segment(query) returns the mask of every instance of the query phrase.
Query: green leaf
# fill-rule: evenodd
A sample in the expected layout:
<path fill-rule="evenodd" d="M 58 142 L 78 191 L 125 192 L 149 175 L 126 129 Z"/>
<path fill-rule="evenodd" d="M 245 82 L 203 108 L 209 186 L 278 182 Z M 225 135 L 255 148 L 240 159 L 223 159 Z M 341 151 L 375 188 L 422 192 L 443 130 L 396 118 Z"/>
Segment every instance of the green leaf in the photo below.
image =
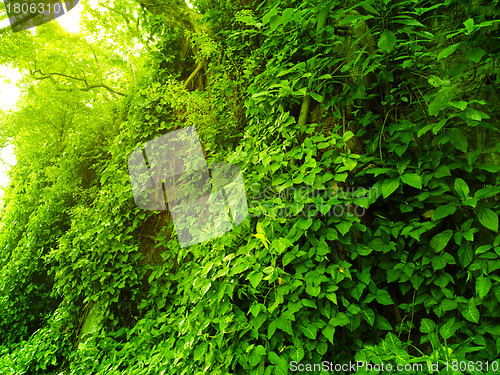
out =
<path fill-rule="evenodd" d="M 476 294 L 482 299 L 487 295 L 490 290 L 492 285 L 491 280 L 489 276 L 479 276 L 476 281 Z"/>
<path fill-rule="evenodd" d="M 351 131 L 347 131 L 343 134 L 342 138 L 344 142 L 346 142 L 350 140 L 350 139 L 354 137 L 354 133 Z M 345 163 L 345 158 L 343 159 L 344 161 L 344 165 Z"/>
<path fill-rule="evenodd" d="M 459 129 L 455 128 L 449 130 L 449 133 L 450 141 L 455 148 L 463 152 L 466 152 L 468 148 L 468 142 L 466 137 L 463 132 Z"/>
<path fill-rule="evenodd" d="M 316 303 L 312 300 L 306 299 L 302 299 L 302 305 L 308 307 L 315 309 L 317 309 L 317 307 Z"/>
<path fill-rule="evenodd" d="M 444 299 L 441 304 L 441 309 L 442 307 L 443 312 L 455 310 L 458 306 L 458 302 L 456 300 L 448 299 Z"/>
<path fill-rule="evenodd" d="M 469 188 L 466 182 L 460 178 L 456 178 L 454 183 L 454 187 L 457 192 L 462 199 L 466 199 L 468 197 L 469 193 Z"/>
<path fill-rule="evenodd" d="M 207 350 L 208 343 L 206 342 L 204 342 L 199 345 L 198 345 L 194 351 L 193 356 L 194 360 L 197 361 L 202 360 Z"/>
<path fill-rule="evenodd" d="M 371 326 L 373 326 L 375 321 L 375 314 L 373 310 L 367 307 L 365 307 L 362 311 L 363 317 L 366 322 Z"/>
<path fill-rule="evenodd" d="M 388 346 L 393 349 L 401 349 L 402 345 L 401 341 L 394 333 L 390 332 L 388 332 L 384 340 L 384 341 L 386 344 Z"/>
<path fill-rule="evenodd" d="M 476 121 L 479 122 L 483 120 L 484 119 L 488 119 L 490 118 L 487 114 L 483 112 L 470 107 L 468 107 L 464 112 L 464 117 L 468 120 Z"/>
<path fill-rule="evenodd" d="M 460 264 L 465 268 L 466 267 L 472 262 L 474 254 L 472 246 L 470 242 L 468 241 L 467 241 L 461 245 L 460 246 L 457 253 Z"/>
<path fill-rule="evenodd" d="M 457 208 L 455 204 L 451 203 L 450 204 L 439 206 L 434 212 L 432 218 L 433 221 L 436 221 L 446 217 L 456 212 Z"/>
<path fill-rule="evenodd" d="M 435 322 L 433 320 L 426 318 L 421 319 L 420 332 L 425 333 L 429 333 L 433 332 L 436 326 Z"/>
<path fill-rule="evenodd" d="M 301 344 L 300 343 L 296 343 L 294 347 L 290 350 L 290 359 L 297 362 L 298 364 L 304 357 L 305 353 L 303 348 Z"/>
<path fill-rule="evenodd" d="M 260 311 L 261 305 L 258 303 L 254 302 L 254 303 L 249 310 L 251 314 L 255 317 L 257 317 Z"/>
<path fill-rule="evenodd" d="M 264 233 L 255 233 L 257 234 L 253 234 L 253 236 L 261 240 L 261 241 L 267 250 L 269 242 L 269 241 L 266 237 Z"/>
<path fill-rule="evenodd" d="M 409 59 L 408 59 L 403 62 L 402 67 L 405 69 L 413 66 L 414 64 L 413 60 Z"/>
<path fill-rule="evenodd" d="M 262 20 L 263 24 L 265 24 L 269 23 L 270 19 L 274 16 L 278 14 L 276 7 L 273 8 L 263 16 Z"/>
<path fill-rule="evenodd" d="M 281 237 L 282 238 L 275 239 L 272 241 L 272 245 L 275 250 L 276 250 L 278 254 L 282 254 L 288 247 L 292 246 L 292 244 L 289 239 Z"/>
<path fill-rule="evenodd" d="M 316 338 L 317 332 L 317 328 L 313 325 L 309 323 L 304 323 L 301 325 L 299 325 L 299 329 L 303 332 L 305 336 L 313 340 L 317 339 Z"/>
<path fill-rule="evenodd" d="M 495 232 L 498 232 L 499 222 L 498 216 L 495 212 L 488 208 L 484 207 L 480 207 L 477 214 L 479 220 L 482 225 L 491 230 Z"/>
<path fill-rule="evenodd" d="M 460 43 L 458 43 L 450 46 L 441 51 L 438 55 L 437 60 L 440 61 L 440 60 L 449 56 L 457 50 L 460 45 Z"/>
<path fill-rule="evenodd" d="M 257 345 L 257 346 L 253 348 L 248 358 L 249 362 L 251 366 L 255 366 L 260 362 L 262 358 L 266 353 L 266 352 L 265 348 L 261 345 Z"/>
<path fill-rule="evenodd" d="M 242 16 L 243 15 L 237 15 L 236 18 L 237 21 L 243 22 L 249 25 L 258 27 L 259 24 L 258 24 L 256 19 L 250 15 L 246 15 Z"/>
<path fill-rule="evenodd" d="M 472 61 L 478 63 L 482 58 L 485 54 L 486 52 L 484 49 L 477 47 L 467 52 L 467 58 Z"/>
<path fill-rule="evenodd" d="M 289 251 L 283 256 L 282 261 L 282 265 L 285 266 L 287 265 L 295 258 L 296 252 L 292 251 Z"/>
<path fill-rule="evenodd" d="M 480 315 L 475 303 L 474 298 L 471 298 L 468 302 L 467 306 L 462 312 L 463 317 L 469 321 L 475 323 L 479 323 Z"/>
<path fill-rule="evenodd" d="M 321 356 L 325 356 L 324 355 L 328 349 L 328 344 L 324 341 L 318 341 L 320 342 L 316 345 L 316 349 L 317 353 L 321 355 Z"/>
<path fill-rule="evenodd" d="M 422 283 L 423 283 L 424 279 L 421 275 L 417 274 L 415 274 L 410 278 L 410 282 L 411 282 L 414 289 L 418 289 Z"/>
<path fill-rule="evenodd" d="M 386 198 L 388 197 L 399 187 L 400 183 L 399 179 L 390 179 L 388 180 L 384 180 L 381 188 L 383 197 Z"/>
<path fill-rule="evenodd" d="M 288 366 L 286 361 L 277 354 L 276 353 L 271 351 L 268 355 L 269 361 L 276 366 L 274 369 L 273 374 L 280 375 L 287 375 L 288 373 Z"/>
<path fill-rule="evenodd" d="M 337 173 L 335 176 L 335 181 L 340 182 L 345 182 L 346 178 L 347 178 L 348 174 L 347 172 L 342 172 L 344 173 Z"/>
<path fill-rule="evenodd" d="M 371 240 L 368 244 L 373 250 L 386 253 L 385 252 L 389 249 L 390 250 L 392 246 L 393 242 L 385 242 L 382 238 L 378 237 L 376 237 Z"/>
<path fill-rule="evenodd" d="M 263 277 L 264 276 L 262 272 L 254 271 L 252 271 L 248 276 L 248 278 L 251 284 L 254 289 L 258 286 Z"/>
<path fill-rule="evenodd" d="M 297 222 L 297 224 L 301 229 L 306 230 L 312 225 L 313 221 L 313 219 L 312 218 L 306 219 L 302 217 L 301 216 Z"/>
<path fill-rule="evenodd" d="M 401 176 L 401 180 L 408 185 L 409 185 L 415 188 L 420 189 L 422 188 L 422 179 L 420 175 L 416 174 L 405 174 Z"/>
<path fill-rule="evenodd" d="M 488 171 L 488 172 L 493 173 L 499 173 L 500 171 L 500 165 L 490 164 L 492 163 L 485 163 L 487 164 L 482 164 L 477 166 L 477 168 Z"/>
<path fill-rule="evenodd" d="M 382 315 L 378 315 L 376 319 L 376 322 L 375 327 L 379 330 L 386 330 L 390 331 L 394 329 L 393 328 L 389 321 Z"/>
<path fill-rule="evenodd" d="M 348 15 L 341 20 L 340 19 L 339 25 L 341 25 L 351 23 L 358 21 L 361 21 L 373 18 L 373 16 L 369 15 L 351 14 L 352 15 Z"/>
<path fill-rule="evenodd" d="M 249 268 L 248 262 L 247 264 L 245 261 L 234 266 L 231 270 L 231 275 L 235 275 L 241 273 Z"/>
<path fill-rule="evenodd" d="M 401 17 L 398 17 L 394 19 L 394 22 L 409 26 L 415 26 L 426 27 L 423 24 L 411 17 L 407 16 L 405 18 Z"/>
<path fill-rule="evenodd" d="M 436 123 L 432 130 L 433 134 L 436 135 L 443 127 L 447 122 L 447 118 L 445 118 Z"/>
<path fill-rule="evenodd" d="M 451 230 L 447 230 L 443 232 L 436 235 L 431 239 L 430 244 L 433 249 L 437 252 L 439 252 L 444 249 L 453 235 L 453 231 Z"/>
<path fill-rule="evenodd" d="M 330 343 L 334 344 L 334 339 L 335 327 L 329 324 L 323 328 L 322 333 L 330 342 Z"/>
<path fill-rule="evenodd" d="M 445 86 L 439 91 L 436 96 L 429 105 L 429 115 L 434 116 L 438 116 L 439 112 L 446 108 L 449 104 L 453 97 L 454 91 L 455 86 Z"/>
<path fill-rule="evenodd" d="M 359 255 L 364 256 L 366 256 L 370 254 L 373 250 L 371 247 L 361 244 L 358 244 L 356 251 Z"/>
<path fill-rule="evenodd" d="M 424 134 L 435 126 L 436 125 L 432 123 L 430 124 L 429 124 L 420 129 L 417 133 L 417 137 L 419 137 L 419 138 Z"/>
<path fill-rule="evenodd" d="M 338 233 L 336 229 L 334 228 L 327 228 L 326 236 L 327 240 L 331 241 L 338 240 Z"/>
<path fill-rule="evenodd" d="M 320 294 L 321 290 L 320 286 L 316 286 L 308 285 L 306 288 L 306 293 L 314 297 L 316 297 Z"/>
<path fill-rule="evenodd" d="M 283 24 L 285 25 L 292 20 L 292 17 L 294 13 L 296 10 L 295 8 L 285 8 L 282 14 Z"/>
<path fill-rule="evenodd" d="M 432 258 L 431 262 L 434 270 L 436 271 L 442 269 L 446 266 L 446 261 L 444 257 L 437 255 L 433 257 Z"/>
<path fill-rule="evenodd" d="M 289 69 L 283 70 L 280 71 L 276 76 L 277 78 L 282 76 L 302 69 L 306 67 L 306 64 L 304 62 L 294 65 L 292 65 Z"/>
<path fill-rule="evenodd" d="M 343 235 L 347 234 L 349 231 L 353 223 L 352 221 L 346 220 L 342 220 L 341 222 L 337 224 L 337 230 Z"/>
<path fill-rule="evenodd" d="M 357 163 L 357 161 L 353 159 L 349 158 L 345 158 L 344 157 L 343 162 L 345 166 L 348 170 L 352 170 L 356 167 Z"/>
<path fill-rule="evenodd" d="M 486 186 L 488 187 L 482 188 L 480 189 L 475 192 L 474 197 L 478 199 L 483 199 L 491 197 L 500 194 L 500 187 Z"/>
<path fill-rule="evenodd" d="M 330 324 L 331 324 L 335 326 L 344 326 L 350 323 L 350 319 L 346 314 L 342 312 L 338 312 L 336 316 L 330 320 Z"/>
<path fill-rule="evenodd" d="M 392 31 L 385 29 L 382 33 L 379 40 L 377 44 L 380 49 L 388 53 L 389 52 L 393 49 L 396 44 L 397 40 L 396 36 L 395 35 Z"/>
<path fill-rule="evenodd" d="M 400 269 L 396 269 L 392 268 L 388 270 L 387 271 L 387 280 L 389 283 L 398 280 L 401 276 L 401 271 Z"/>
<path fill-rule="evenodd" d="M 482 245 L 475 250 L 475 254 L 478 255 L 486 252 L 492 248 L 494 246 L 492 245 Z"/>
<path fill-rule="evenodd" d="M 456 325 L 455 318 L 452 318 L 443 324 L 439 330 L 440 334 L 443 339 L 447 340 L 452 337 L 455 333 L 457 328 Z"/>
<path fill-rule="evenodd" d="M 277 326 L 277 321 L 275 320 L 273 321 L 271 321 L 268 327 L 268 329 L 267 336 L 269 340 L 274 334 L 276 330 Z"/>
<path fill-rule="evenodd" d="M 390 295 L 387 290 L 383 289 L 379 289 L 377 292 L 376 297 L 375 297 L 377 302 L 383 305 L 389 305 L 394 304 L 394 303 Z"/>
<path fill-rule="evenodd" d="M 451 174 L 449 169 L 447 166 L 443 165 L 436 169 L 436 170 L 434 173 L 434 177 L 439 178 L 445 177 L 447 176 L 451 176 Z"/>
<path fill-rule="evenodd" d="M 277 326 L 279 329 L 291 335 L 293 335 L 293 329 L 292 331 L 291 321 L 282 315 L 276 320 Z"/>
<path fill-rule="evenodd" d="M 336 305 L 338 304 L 337 297 L 335 293 L 326 293 L 326 297 Z"/>
<path fill-rule="evenodd" d="M 322 103 L 324 99 L 322 96 L 316 93 L 312 92 L 310 92 L 309 95 L 315 100 L 320 103 Z"/>
<path fill-rule="evenodd" d="M 469 102 L 463 101 L 453 101 L 449 104 L 452 106 L 461 110 L 463 110 L 467 107 L 468 103 Z"/>
<path fill-rule="evenodd" d="M 464 25 L 467 31 L 469 32 L 473 30 L 474 26 L 474 19 L 470 18 L 464 22 Z"/>

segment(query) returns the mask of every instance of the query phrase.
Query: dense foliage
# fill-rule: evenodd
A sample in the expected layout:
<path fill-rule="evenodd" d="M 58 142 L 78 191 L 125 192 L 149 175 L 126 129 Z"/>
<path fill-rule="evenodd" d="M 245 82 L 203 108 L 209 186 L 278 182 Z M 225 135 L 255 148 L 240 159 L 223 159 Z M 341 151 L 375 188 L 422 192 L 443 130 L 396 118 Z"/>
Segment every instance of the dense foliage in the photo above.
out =
<path fill-rule="evenodd" d="M 70 35 L 51 22 L 39 27 L 36 33 L 0 34 L 1 61 L 26 70 L 23 99 L 17 111 L 1 114 L 1 141 L 15 144 L 17 159 L 0 215 L 0 374 L 287 374 L 296 371 L 295 364 L 345 363 L 406 364 L 404 373 L 432 373 L 428 363 L 437 363 L 442 374 L 498 373 L 500 346 L 500 239 L 498 217 L 500 210 L 500 95 L 498 2 L 449 0 L 277 1 L 264 2 L 199 0 L 194 4 L 203 16 L 198 27 L 181 29 L 164 10 L 154 14 L 123 0 L 105 4 L 109 12 L 103 15 L 88 6 L 83 34 Z M 235 163 L 243 170 L 250 212 L 241 226 L 206 243 L 180 248 L 169 212 L 145 211 L 135 206 L 126 162 L 131 151 L 160 135 L 195 124 L 208 162 Z M 359 367 L 356 373 L 392 373 Z M 174 3 L 157 1 L 160 10 Z M 131 51 L 141 41 L 144 49 Z"/>

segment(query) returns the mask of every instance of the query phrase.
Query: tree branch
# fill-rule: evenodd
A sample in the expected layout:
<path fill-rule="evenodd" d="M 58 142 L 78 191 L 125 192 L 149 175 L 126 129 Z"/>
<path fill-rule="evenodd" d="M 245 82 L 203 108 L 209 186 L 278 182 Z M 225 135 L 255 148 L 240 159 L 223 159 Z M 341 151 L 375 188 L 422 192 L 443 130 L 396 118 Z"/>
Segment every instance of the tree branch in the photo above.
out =
<path fill-rule="evenodd" d="M 187 88 L 189 84 L 200 70 L 204 67 L 203 60 L 201 60 L 201 61 L 199 61 L 196 68 L 190 75 L 186 80 L 184 85 L 186 89 Z"/>
<path fill-rule="evenodd" d="M 67 75 L 66 74 L 58 73 L 54 72 L 44 73 L 40 70 L 36 70 L 32 72 L 31 73 L 30 71 L 31 75 L 36 75 L 34 74 L 39 73 L 43 76 L 39 77 L 34 77 L 35 80 L 39 80 L 49 78 L 52 76 L 61 76 L 70 79 L 81 81 L 87 84 L 87 80 L 83 78 L 76 77 Z"/>
<path fill-rule="evenodd" d="M 84 91 L 89 91 L 95 88 L 103 88 L 113 94 L 122 96 L 126 96 L 126 93 L 124 93 L 112 88 L 105 84 L 101 83 L 89 84 L 87 79 L 72 76 L 61 73 L 52 72 L 48 73 L 45 73 L 39 70 L 30 71 L 30 74 L 34 76 L 37 72 L 42 75 L 38 77 L 35 76 L 34 79 L 37 80 L 50 79 L 55 85 L 57 91 L 77 91 L 75 90 Z M 69 88 L 65 88 L 61 87 L 59 83 L 54 79 L 54 76 L 59 76 L 67 78 L 72 80 L 76 80 L 84 83 L 86 87 Z M 35 63 L 35 69 L 36 69 L 36 61 Z"/>
<path fill-rule="evenodd" d="M 91 45 L 87 43 L 85 39 L 83 39 L 83 41 L 89 48 L 92 52 L 95 60 L 97 64 L 98 67 L 100 67 L 100 65 L 98 59 L 94 50 Z"/>
<path fill-rule="evenodd" d="M 186 30 L 193 31 L 198 33 L 202 31 L 205 26 L 199 25 L 202 17 L 200 13 L 188 7 L 188 6 L 184 0 L 164 0 L 160 2 L 156 0 L 136 0 L 140 5 L 149 11 L 154 14 L 162 14 L 165 16 L 165 20 L 169 27 L 173 28 L 178 27 L 185 31 Z"/>
<path fill-rule="evenodd" d="M 119 15 L 125 20 L 126 26 L 130 33 L 144 44 L 144 41 L 139 30 L 139 18 L 137 18 L 137 21 L 136 26 L 134 29 L 133 23 L 127 14 L 112 7 L 107 6 L 107 5 L 100 2 L 99 5 L 107 9 L 111 12 L 113 12 Z"/>
<path fill-rule="evenodd" d="M 125 96 L 128 94 L 116 90 L 104 84 L 92 84 L 85 87 L 69 88 L 64 88 L 60 86 L 56 86 L 56 90 L 59 91 L 69 91 L 67 92 L 74 91 L 89 91 L 96 88 L 103 88 L 110 92 L 110 93 L 121 96 Z"/>

